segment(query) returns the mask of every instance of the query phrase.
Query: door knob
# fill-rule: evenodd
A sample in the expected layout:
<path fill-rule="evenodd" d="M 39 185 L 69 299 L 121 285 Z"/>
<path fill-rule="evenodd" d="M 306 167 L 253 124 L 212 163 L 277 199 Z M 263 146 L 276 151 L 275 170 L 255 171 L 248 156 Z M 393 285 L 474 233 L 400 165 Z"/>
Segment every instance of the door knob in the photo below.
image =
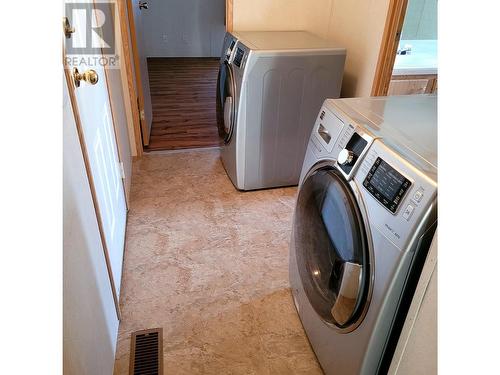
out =
<path fill-rule="evenodd" d="M 74 82 L 76 87 L 79 87 L 81 81 L 84 81 L 92 85 L 95 85 L 98 81 L 98 75 L 96 71 L 91 69 L 87 70 L 83 73 L 79 73 L 78 69 L 75 67 L 73 70 L 73 74 Z"/>
<path fill-rule="evenodd" d="M 66 38 L 71 38 L 71 34 L 75 32 L 75 28 L 73 27 L 71 27 L 69 20 L 67 17 L 63 17 L 63 28 Z"/>
<path fill-rule="evenodd" d="M 148 3 L 145 1 L 139 1 L 139 9 L 148 9 Z"/>

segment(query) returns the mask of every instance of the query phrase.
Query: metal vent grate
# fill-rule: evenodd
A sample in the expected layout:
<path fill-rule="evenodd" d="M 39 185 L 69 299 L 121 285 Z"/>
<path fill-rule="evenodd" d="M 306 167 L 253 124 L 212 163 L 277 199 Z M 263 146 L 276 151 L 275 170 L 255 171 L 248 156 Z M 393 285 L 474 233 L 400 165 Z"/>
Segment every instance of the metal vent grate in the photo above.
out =
<path fill-rule="evenodd" d="M 131 338 L 130 365 L 129 375 L 163 375 L 163 361 L 162 338 L 162 328 L 155 328 L 133 332 Z"/>

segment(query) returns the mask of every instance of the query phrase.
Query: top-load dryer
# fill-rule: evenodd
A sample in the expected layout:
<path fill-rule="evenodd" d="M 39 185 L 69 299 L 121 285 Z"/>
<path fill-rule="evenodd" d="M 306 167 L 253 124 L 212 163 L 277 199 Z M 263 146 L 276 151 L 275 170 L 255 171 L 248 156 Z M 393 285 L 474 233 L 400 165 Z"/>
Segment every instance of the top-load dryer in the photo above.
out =
<path fill-rule="evenodd" d="M 294 216 L 290 252 L 290 280 L 294 302 L 310 342 L 325 373 L 339 375 L 386 374 L 437 225 L 437 96 L 418 95 L 375 98 L 362 98 L 326 100 L 317 117 L 305 157 Z"/>
<path fill-rule="evenodd" d="M 217 118 L 220 134 L 224 141 L 221 152 L 222 161 L 228 175 L 236 188 L 246 190 L 293 185 L 298 183 L 304 155 L 311 130 L 317 113 L 326 97 L 335 98 L 340 94 L 346 52 L 345 48 L 303 31 L 241 31 L 226 34 L 220 64 L 217 92 Z"/>

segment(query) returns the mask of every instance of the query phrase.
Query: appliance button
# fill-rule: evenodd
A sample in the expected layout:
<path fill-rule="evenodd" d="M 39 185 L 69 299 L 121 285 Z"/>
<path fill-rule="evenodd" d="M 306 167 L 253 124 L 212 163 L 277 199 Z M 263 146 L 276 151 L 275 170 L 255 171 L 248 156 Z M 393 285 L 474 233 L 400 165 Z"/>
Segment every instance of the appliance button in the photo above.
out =
<path fill-rule="evenodd" d="M 411 217 L 413 213 L 415 207 L 413 205 L 409 204 L 406 208 L 402 215 L 404 219 L 406 219 L 408 222 Z"/>
<path fill-rule="evenodd" d="M 421 190 L 417 190 L 419 191 L 416 191 L 413 197 L 414 200 L 418 203 L 420 202 L 423 196 L 423 191 Z"/>
<path fill-rule="evenodd" d="M 354 159 L 355 154 L 351 151 L 346 149 L 343 149 L 339 154 L 337 160 L 339 164 L 343 165 L 347 165 L 351 164 Z"/>

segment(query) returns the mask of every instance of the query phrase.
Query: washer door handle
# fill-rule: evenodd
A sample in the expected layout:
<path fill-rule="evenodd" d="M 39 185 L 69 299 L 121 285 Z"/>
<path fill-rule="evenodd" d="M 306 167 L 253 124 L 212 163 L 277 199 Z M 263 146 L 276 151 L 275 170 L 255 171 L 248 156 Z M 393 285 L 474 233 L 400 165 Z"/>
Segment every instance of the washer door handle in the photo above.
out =
<path fill-rule="evenodd" d="M 233 99 L 230 95 L 225 98 L 224 109 L 224 126 L 226 133 L 229 133 L 231 128 L 232 117 L 233 111 L 232 112 L 233 104 Z"/>
<path fill-rule="evenodd" d="M 342 279 L 336 301 L 331 309 L 331 313 L 334 320 L 341 326 L 347 323 L 355 313 L 356 305 L 361 288 L 362 266 L 359 264 L 348 262 L 342 264 L 343 268 Z"/>

